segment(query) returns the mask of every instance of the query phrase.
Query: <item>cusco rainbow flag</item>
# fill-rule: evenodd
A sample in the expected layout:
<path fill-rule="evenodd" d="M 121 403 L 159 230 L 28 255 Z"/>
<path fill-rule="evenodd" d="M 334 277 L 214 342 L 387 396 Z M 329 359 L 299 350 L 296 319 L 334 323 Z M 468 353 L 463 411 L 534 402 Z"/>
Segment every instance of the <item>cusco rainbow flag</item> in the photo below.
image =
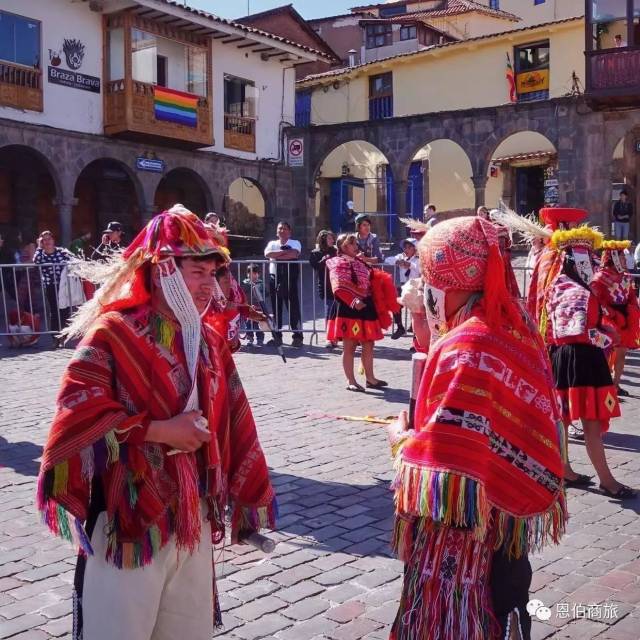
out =
<path fill-rule="evenodd" d="M 191 127 L 197 127 L 197 109 L 198 97 L 192 94 L 182 92 L 162 87 L 154 86 L 154 115 L 157 120 L 167 121 Z"/>

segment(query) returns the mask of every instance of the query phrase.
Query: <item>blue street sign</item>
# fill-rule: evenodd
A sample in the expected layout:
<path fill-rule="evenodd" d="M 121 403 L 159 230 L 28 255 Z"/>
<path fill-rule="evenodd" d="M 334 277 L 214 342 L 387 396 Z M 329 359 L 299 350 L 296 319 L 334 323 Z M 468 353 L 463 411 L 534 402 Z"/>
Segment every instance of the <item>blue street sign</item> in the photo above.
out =
<path fill-rule="evenodd" d="M 136 168 L 141 171 L 147 171 L 152 172 L 163 173 L 165 169 L 165 161 L 158 159 L 151 159 L 144 157 L 138 157 L 136 160 Z"/>

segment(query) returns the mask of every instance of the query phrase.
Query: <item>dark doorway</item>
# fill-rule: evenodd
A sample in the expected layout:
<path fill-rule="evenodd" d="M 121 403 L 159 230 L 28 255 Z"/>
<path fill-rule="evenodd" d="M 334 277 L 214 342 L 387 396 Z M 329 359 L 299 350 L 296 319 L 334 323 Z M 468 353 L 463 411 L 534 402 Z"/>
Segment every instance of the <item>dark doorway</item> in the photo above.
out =
<path fill-rule="evenodd" d="M 519 214 L 524 215 L 531 213 L 537 214 L 540 209 L 544 206 L 544 167 L 540 166 L 535 167 L 515 168 L 516 186 L 516 209 Z"/>
<path fill-rule="evenodd" d="M 208 202 L 208 195 L 205 190 L 202 179 L 199 175 L 188 169 L 174 169 L 166 174 L 161 181 L 156 191 L 154 204 L 157 211 L 163 211 L 171 208 L 176 204 L 181 204 L 202 218 L 209 211 Z"/>

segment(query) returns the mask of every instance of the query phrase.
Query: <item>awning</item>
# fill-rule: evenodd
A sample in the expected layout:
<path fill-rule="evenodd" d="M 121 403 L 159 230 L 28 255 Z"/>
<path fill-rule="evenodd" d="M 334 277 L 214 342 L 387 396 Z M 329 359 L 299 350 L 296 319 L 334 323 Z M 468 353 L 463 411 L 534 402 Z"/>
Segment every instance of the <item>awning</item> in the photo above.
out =
<path fill-rule="evenodd" d="M 508 165 L 512 167 L 522 167 L 543 166 L 549 164 L 557 155 L 557 151 L 538 151 L 499 157 L 492 159 L 492 163 L 496 165 Z"/>

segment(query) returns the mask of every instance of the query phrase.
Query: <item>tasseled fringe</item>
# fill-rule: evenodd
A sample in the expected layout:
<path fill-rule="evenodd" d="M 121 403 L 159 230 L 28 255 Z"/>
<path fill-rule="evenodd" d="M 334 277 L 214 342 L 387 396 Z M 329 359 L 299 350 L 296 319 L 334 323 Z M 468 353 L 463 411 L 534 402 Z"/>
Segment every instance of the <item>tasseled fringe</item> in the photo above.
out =
<path fill-rule="evenodd" d="M 413 534 L 416 518 L 402 514 L 396 514 L 391 544 L 393 550 L 402 561 L 406 562 L 411 554 L 414 538 Z"/>
<path fill-rule="evenodd" d="M 108 527 L 106 560 L 120 569 L 134 569 L 143 567 L 150 564 L 160 549 L 168 542 L 170 534 L 168 525 L 166 521 L 162 528 L 156 525 L 152 526 L 144 535 L 142 542 L 118 542 L 116 530 L 112 521 Z"/>
<path fill-rule="evenodd" d="M 178 491 L 175 535 L 177 549 L 186 549 L 189 553 L 193 552 L 199 543 L 202 526 L 201 517 L 198 473 L 193 455 L 182 454 L 174 457 L 174 461 L 177 474 L 176 481 Z"/>
<path fill-rule="evenodd" d="M 520 557 L 524 553 L 539 550 L 551 542 L 557 544 L 564 533 L 568 517 L 564 492 L 560 491 L 550 508 L 546 512 L 525 518 L 516 517 L 491 507 L 481 484 L 471 479 L 451 473 L 423 469 L 399 461 L 397 474 L 391 487 L 395 490 L 396 514 L 396 530 L 394 534 L 394 548 L 405 549 L 407 540 L 406 523 L 399 521 L 408 515 L 422 517 L 442 525 L 472 529 L 477 540 L 485 540 L 490 529 L 496 532 L 495 548 L 505 545 L 510 556 Z M 496 514 L 492 523 L 492 511 Z"/>
<path fill-rule="evenodd" d="M 488 524 L 490 507 L 486 499 L 483 486 L 474 480 L 452 473 L 427 470 L 407 464 L 400 459 L 396 466 L 398 471 L 391 488 L 396 491 L 396 512 L 428 517 L 435 522 L 450 526 L 473 528 L 479 540 L 485 538 Z"/>
<path fill-rule="evenodd" d="M 156 343 L 167 349 L 171 349 L 174 342 L 176 333 L 174 325 L 158 314 L 152 314 L 150 321 L 151 321 Z"/>
<path fill-rule="evenodd" d="M 104 438 L 107 448 L 108 452 L 108 456 L 107 463 L 112 464 L 119 460 L 120 450 L 120 445 L 118 441 L 116 436 L 115 431 L 111 430 L 105 434 Z"/>
<path fill-rule="evenodd" d="M 490 545 L 479 541 L 468 531 L 435 525 L 426 518 L 420 518 L 411 523 L 414 539 L 406 559 L 404 582 L 399 610 L 390 637 L 394 640 L 414 640 L 418 638 L 468 640 L 484 640 L 495 637 L 495 622 L 491 610 L 489 581 L 491 550 Z"/>
<path fill-rule="evenodd" d="M 45 495 L 46 474 L 42 474 L 38 480 L 37 499 L 37 504 L 40 511 L 43 523 L 50 529 L 53 534 L 71 543 L 77 548 L 87 555 L 93 555 L 93 550 L 89 539 L 81 522 L 65 510 L 62 506 L 58 504 L 51 498 Z"/>
<path fill-rule="evenodd" d="M 53 467 L 53 482 L 52 495 L 54 497 L 65 494 L 67 492 L 69 475 L 69 465 L 67 461 L 65 461 Z"/>
<path fill-rule="evenodd" d="M 232 531 L 235 533 L 248 530 L 253 531 L 258 531 L 264 528 L 274 529 L 278 515 L 278 507 L 275 495 L 269 505 L 251 508 L 239 506 L 234 509 L 232 517 Z"/>

